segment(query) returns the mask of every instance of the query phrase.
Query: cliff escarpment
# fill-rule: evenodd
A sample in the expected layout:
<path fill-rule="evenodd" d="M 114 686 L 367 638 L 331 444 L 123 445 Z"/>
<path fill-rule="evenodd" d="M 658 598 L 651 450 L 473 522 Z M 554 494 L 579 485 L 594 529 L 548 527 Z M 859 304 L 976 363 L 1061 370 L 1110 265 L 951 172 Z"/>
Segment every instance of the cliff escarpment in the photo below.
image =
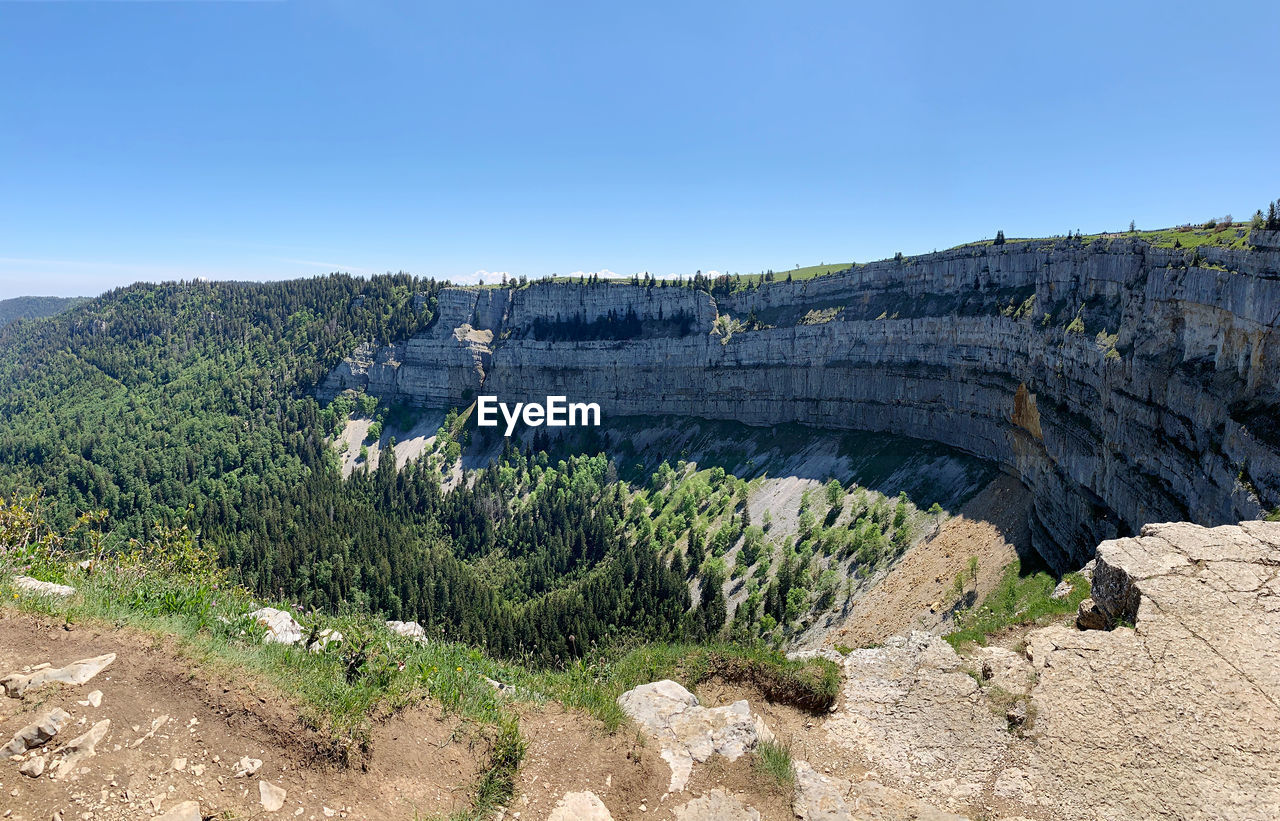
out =
<path fill-rule="evenodd" d="M 1087 242 L 1065 239 L 968 246 L 924 256 L 873 263 L 806 281 L 761 283 L 717 295 L 687 287 L 600 283 L 540 283 L 513 289 L 448 288 L 440 294 L 436 322 L 426 332 L 394 347 L 364 346 L 329 376 L 323 391 L 360 387 L 393 401 L 438 407 L 462 404 L 481 391 L 515 402 L 557 394 L 599 403 L 607 415 L 685 415 L 763 425 L 792 421 L 826 428 L 882 431 L 935 440 L 999 462 L 1035 494 L 1033 525 L 1038 549 L 1058 569 L 1080 565 L 1100 541 L 1135 532 L 1145 523 L 1183 520 L 1212 525 L 1255 519 L 1280 502 L 1280 250 L 1205 247 L 1194 253 L 1118 237 Z"/>

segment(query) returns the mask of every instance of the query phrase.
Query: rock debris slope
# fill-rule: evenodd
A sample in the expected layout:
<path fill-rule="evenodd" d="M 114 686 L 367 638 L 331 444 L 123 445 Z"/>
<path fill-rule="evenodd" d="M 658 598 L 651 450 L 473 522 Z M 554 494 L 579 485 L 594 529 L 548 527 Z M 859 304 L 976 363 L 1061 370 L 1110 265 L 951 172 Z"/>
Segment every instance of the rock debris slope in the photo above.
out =
<path fill-rule="evenodd" d="M 718 298 L 688 288 L 549 282 L 516 289 L 448 289 L 440 294 L 436 323 L 420 336 L 390 348 L 363 347 L 329 376 L 321 392 L 361 386 L 383 397 L 438 407 L 463 405 L 482 391 L 514 402 L 558 394 L 600 403 L 605 414 L 686 415 L 761 424 L 797 421 L 824 427 L 884 431 L 933 439 L 1000 462 L 1016 474 L 1036 497 L 1033 520 L 1038 549 L 1060 570 L 1081 565 L 1100 541 L 1135 531 L 1148 522 L 1187 520 L 1210 525 L 1239 522 L 1280 505 L 1280 334 L 1280 250 L 1160 249 L 1137 239 L 1055 240 L 969 246 L 907 259 L 877 262 L 803 282 L 774 282 Z M 754 318 L 749 330 L 732 322 Z"/>
<path fill-rule="evenodd" d="M 1023 655 L 1001 648 L 983 648 L 966 659 L 941 640 L 919 632 L 847 656 L 843 705 L 825 724 L 831 738 L 931 804 L 972 813 L 1106 819 L 1197 818 L 1260 819 L 1280 816 L 1280 523 L 1251 522 L 1209 529 L 1189 524 L 1150 525 L 1139 536 L 1106 542 L 1098 547 L 1094 594 L 1098 608 L 1118 626 L 1111 631 L 1052 626 L 1028 634 Z"/>

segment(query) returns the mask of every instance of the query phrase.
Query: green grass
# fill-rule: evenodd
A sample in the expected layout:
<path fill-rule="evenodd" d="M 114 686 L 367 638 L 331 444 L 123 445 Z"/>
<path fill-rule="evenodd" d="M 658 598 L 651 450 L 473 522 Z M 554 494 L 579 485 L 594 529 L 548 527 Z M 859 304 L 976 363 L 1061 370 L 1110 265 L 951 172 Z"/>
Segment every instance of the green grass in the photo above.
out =
<path fill-rule="evenodd" d="M 0 548 L 0 588 L 0 606 L 67 622 L 92 623 L 147 632 L 220 679 L 238 681 L 251 689 L 266 688 L 295 706 L 313 733 L 316 751 L 335 761 L 357 765 L 368 758 L 372 728 L 401 709 L 429 699 L 464 722 L 468 732 L 489 744 L 491 760 L 472 788 L 471 811 L 456 818 L 485 818 L 510 799 L 525 747 L 514 710 L 486 679 L 512 684 L 520 699 L 557 698 L 600 719 L 611 732 L 627 722 L 615 699 L 628 688 L 669 677 L 691 688 L 714 677 L 753 685 L 770 699 L 822 712 L 835 702 L 841 683 L 837 666 L 825 659 L 796 661 L 761 646 L 655 644 L 595 653 L 557 670 L 533 669 L 517 663 L 496 661 L 475 648 L 439 640 L 420 644 L 392 634 L 378 616 L 354 610 L 335 615 L 295 613 L 305 632 L 329 628 L 343 633 L 343 639 L 318 652 L 263 642 L 263 629 L 246 615 L 264 604 L 290 610 L 288 603 L 271 603 L 232 583 L 186 528 L 160 529 L 156 541 L 99 559 L 89 574 L 73 563 L 96 550 L 72 549 L 73 539 L 36 526 L 34 499 L 0 505 Z M 10 578 L 17 573 L 74 586 L 78 591 L 66 599 L 18 593 Z M 92 515 L 76 526 L 93 527 Z M 363 662 L 355 663 L 358 648 L 364 648 Z M 32 533 L 46 534 L 33 544 Z"/>
<path fill-rule="evenodd" d="M 847 262 L 846 263 L 826 264 L 795 268 L 788 270 L 775 270 L 773 274 L 773 282 L 785 282 L 789 275 L 793 281 L 802 281 L 843 271 L 855 266 L 857 263 Z M 764 281 L 764 273 L 744 274 L 740 278 L 743 284 L 748 284 Z"/>
<path fill-rule="evenodd" d="M 786 791 L 794 788 L 795 776 L 789 747 L 777 741 L 761 741 L 754 751 L 753 764 L 754 768 L 763 775 L 773 780 Z"/>
<path fill-rule="evenodd" d="M 359 764 L 369 755 L 372 726 L 405 707 L 429 699 L 461 719 L 490 749 L 490 763 L 474 785 L 470 817 L 483 818 L 510 798 L 524 746 L 515 716 L 484 677 L 498 673 L 501 666 L 475 649 L 456 643 L 432 642 L 423 646 L 390 633 L 378 618 L 359 612 L 299 618 L 305 631 L 314 626 L 339 630 L 345 639 L 315 654 L 296 647 L 262 643 L 263 630 L 245 615 L 263 604 L 202 560 L 192 541 L 179 539 L 99 562 L 91 574 L 84 574 L 53 551 L 27 549 L 0 555 L 0 595 L 6 608 L 66 621 L 135 629 L 170 642 L 174 650 L 217 677 L 268 690 L 296 706 L 305 724 L 314 731 L 315 752 L 342 764 Z M 78 593 L 65 599 L 17 593 L 10 578 L 19 573 L 74 585 Z M 353 668 L 349 661 L 354 647 L 365 646 L 367 661 Z"/>
<path fill-rule="evenodd" d="M 827 659 L 791 660 L 773 649 L 724 644 L 702 645 L 659 643 L 640 646 L 614 655 L 580 660 L 560 671 L 531 671 L 512 666 L 502 671 L 515 686 L 556 698 L 567 706 L 581 709 L 597 718 L 612 732 L 626 723 L 626 718 L 615 700 L 624 692 L 638 685 L 663 679 L 673 679 L 691 690 L 713 678 L 751 685 L 771 700 L 818 712 L 826 711 L 837 698 L 840 685 L 839 668 Z"/>
<path fill-rule="evenodd" d="M 961 614 L 958 620 L 958 628 L 944 638 L 956 648 L 969 643 L 985 644 L 989 637 L 1013 626 L 1039 624 L 1077 611 L 1080 602 L 1090 595 L 1089 581 L 1078 574 L 1072 573 L 1062 577 L 1073 584 L 1072 593 L 1059 600 L 1049 598 L 1059 580 L 1043 570 L 1022 575 L 1020 562 L 1016 560 L 1007 567 L 999 584 L 987 597 L 982 604 Z"/>

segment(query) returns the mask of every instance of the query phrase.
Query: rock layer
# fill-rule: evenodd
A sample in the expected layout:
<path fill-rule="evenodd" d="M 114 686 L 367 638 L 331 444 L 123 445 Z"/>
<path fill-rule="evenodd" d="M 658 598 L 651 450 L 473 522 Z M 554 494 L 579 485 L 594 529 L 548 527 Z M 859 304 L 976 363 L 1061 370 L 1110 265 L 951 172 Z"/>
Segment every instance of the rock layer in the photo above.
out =
<path fill-rule="evenodd" d="M 1205 248 L 1195 254 L 1130 240 L 1058 240 L 970 246 L 908 259 L 875 263 L 802 282 L 774 282 L 718 299 L 691 288 L 549 282 L 516 289 L 450 289 L 440 293 L 435 324 L 419 337 L 389 348 L 363 347 L 329 376 L 324 393 L 357 386 L 391 399 L 435 406 L 462 405 L 481 391 L 517 402 L 557 394 L 599 403 L 606 414 L 699 416 L 763 425 L 792 421 L 832 428 L 883 431 L 933 439 L 1002 463 L 1034 491 L 1037 548 L 1058 568 L 1080 565 L 1099 541 L 1133 532 L 1152 521 L 1186 520 L 1212 525 L 1254 518 L 1280 504 L 1280 426 L 1276 422 L 1280 389 L 1280 250 Z M 773 327 L 723 335 L 716 318 L 725 315 Z"/>

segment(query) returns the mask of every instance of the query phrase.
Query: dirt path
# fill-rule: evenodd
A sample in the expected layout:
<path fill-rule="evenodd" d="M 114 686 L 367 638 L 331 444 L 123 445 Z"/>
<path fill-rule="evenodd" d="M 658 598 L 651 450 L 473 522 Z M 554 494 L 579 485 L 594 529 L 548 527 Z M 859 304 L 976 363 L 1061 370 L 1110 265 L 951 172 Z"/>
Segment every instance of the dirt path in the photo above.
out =
<path fill-rule="evenodd" d="M 0 760 L 0 816 L 18 821 L 47 821 L 59 812 L 64 820 L 89 818 L 101 821 L 148 818 L 189 800 L 198 801 L 204 818 L 411 819 L 447 814 L 469 806 L 470 789 L 490 752 L 465 723 L 428 705 L 401 714 L 374 730 L 371 756 L 362 769 L 336 767 L 317 750 L 322 740 L 302 724 L 293 705 L 248 680 L 214 681 L 202 669 L 181 657 L 170 643 L 133 631 L 94 627 L 72 627 L 0 610 L 0 676 L 47 662 L 56 667 L 105 653 L 117 653 L 116 661 L 83 686 L 46 685 L 15 699 L 0 697 L 0 743 L 55 706 L 72 714 L 46 752 L 83 733 L 105 717 L 112 724 L 96 753 L 64 780 L 19 775 L 20 761 Z M 732 763 L 718 757 L 696 768 L 685 793 L 665 797 L 671 774 L 655 743 L 626 728 L 611 734 L 591 716 L 551 703 L 518 705 L 527 752 L 517 777 L 516 794 L 505 817 L 543 821 L 566 792 L 589 790 L 602 797 L 616 821 L 674 819 L 677 807 L 716 788 L 729 791 L 770 819 L 791 817 L 789 796 L 754 770 L 750 755 Z M 770 706 L 753 690 L 739 688 L 703 691 L 703 703 L 714 707 L 743 697 L 763 709 L 789 740 L 808 715 L 790 708 Z M 271 814 L 260 801 L 260 779 L 286 789 L 285 806 Z M 237 762 L 245 756 L 263 761 L 253 777 L 235 777 Z M 95 689 L 102 692 L 100 707 L 80 703 Z M 159 718 L 155 735 L 142 738 Z"/>
<path fill-rule="evenodd" d="M 365 771 L 334 767 L 316 753 L 315 740 L 288 704 L 243 682 L 213 682 L 152 638 L 131 632 L 43 623 L 26 616 L 4 614 L 0 616 L 0 676 L 48 661 L 53 667 L 112 651 L 117 660 L 86 684 L 74 687 L 50 683 L 17 699 L 0 696 L 0 734 L 4 742 L 42 713 L 58 706 L 72 715 L 51 746 L 73 739 L 104 718 L 112 723 L 96 754 L 64 780 L 20 775 L 18 761 L 0 761 L 0 812 L 16 821 L 47 821 L 58 813 L 65 819 L 144 819 L 186 800 L 197 800 L 205 817 L 246 819 L 267 817 L 397 819 L 454 811 L 468 805 L 470 787 L 488 752 L 467 740 L 466 726 L 427 705 L 396 717 L 374 731 L 372 756 Z M 258 781 L 263 779 L 288 791 L 283 809 L 268 816 L 261 805 Z M 263 762 L 256 776 L 235 778 L 236 764 L 244 755 Z M 103 692 L 100 707 L 81 703 L 94 689 Z M 152 737 L 141 740 L 154 722 L 165 717 Z"/>
<path fill-rule="evenodd" d="M 966 574 L 965 594 L 980 602 L 998 583 L 1006 566 L 1030 546 L 1028 515 L 1032 499 L 1029 492 L 1014 478 L 1001 475 L 964 506 L 959 515 L 944 522 L 937 535 L 911 549 L 882 581 L 853 603 L 841 627 L 827 634 L 827 646 L 861 647 L 879 643 L 889 636 L 915 629 L 935 631 L 950 622 L 958 600 L 952 589 L 957 574 Z M 977 587 L 967 579 L 967 569 L 971 556 L 978 559 Z"/>

